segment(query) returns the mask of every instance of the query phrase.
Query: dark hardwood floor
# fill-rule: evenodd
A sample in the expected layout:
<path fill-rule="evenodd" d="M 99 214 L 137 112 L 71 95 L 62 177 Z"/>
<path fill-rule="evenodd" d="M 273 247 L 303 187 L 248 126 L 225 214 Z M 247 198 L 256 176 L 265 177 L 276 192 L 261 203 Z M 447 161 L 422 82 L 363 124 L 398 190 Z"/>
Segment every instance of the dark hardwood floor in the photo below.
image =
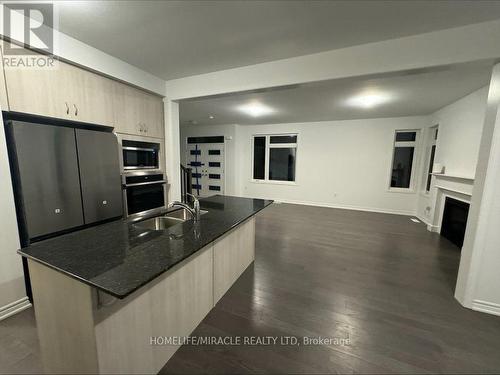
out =
<path fill-rule="evenodd" d="M 183 346 L 163 368 L 162 373 L 387 373 L 500 373 L 500 318 L 464 309 L 453 297 L 460 253 L 458 248 L 435 233 L 428 232 L 423 224 L 417 224 L 404 216 L 283 204 L 270 206 L 257 219 L 256 260 L 192 334 L 198 336 L 280 336 L 350 338 L 349 345 L 311 346 Z"/>
<path fill-rule="evenodd" d="M 428 232 L 423 224 L 418 224 L 403 216 L 282 204 L 270 206 L 258 216 L 256 231 L 256 261 L 240 278 L 192 334 L 196 336 L 238 337 L 249 336 L 350 338 L 347 345 L 299 346 L 182 346 L 161 371 L 166 374 L 193 373 L 421 373 L 500 373 L 500 317 L 479 313 L 464 308 L 452 297 L 460 256 L 459 249 L 438 234 Z M 18 315 L 0 322 L 0 373 L 40 372 L 32 309 Z"/>
<path fill-rule="evenodd" d="M 0 374 L 38 374 L 42 373 L 42 368 L 39 347 L 33 308 L 23 311 L 0 322 Z"/>

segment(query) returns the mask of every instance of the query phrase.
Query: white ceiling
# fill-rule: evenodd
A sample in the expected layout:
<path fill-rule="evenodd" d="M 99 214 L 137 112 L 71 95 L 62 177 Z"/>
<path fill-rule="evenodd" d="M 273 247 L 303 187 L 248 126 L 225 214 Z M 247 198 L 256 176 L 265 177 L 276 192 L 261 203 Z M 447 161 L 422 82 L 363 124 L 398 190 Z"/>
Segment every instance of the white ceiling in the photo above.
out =
<path fill-rule="evenodd" d="M 380 1 L 376 0 L 354 1 L 218 1 L 208 0 L 200 1 L 59 1 L 59 30 L 73 37 L 164 79 L 170 79 L 308 54 L 333 49 L 443 29 L 500 18 L 500 1 L 426 1 Z"/>
<path fill-rule="evenodd" d="M 192 124 L 206 125 L 227 124 L 238 124 L 243 125 L 318 121 L 427 115 L 488 84 L 493 61 L 480 62 L 423 70 L 408 71 L 371 77 L 343 79 L 278 88 L 254 92 L 238 93 L 206 98 L 185 100 L 180 102 L 180 117 L 181 125 Z M 372 108 L 357 108 L 348 104 L 349 99 L 365 93 L 388 96 L 387 102 Z M 240 111 L 239 107 L 254 103 L 269 107 L 275 112 L 255 118 Z"/>

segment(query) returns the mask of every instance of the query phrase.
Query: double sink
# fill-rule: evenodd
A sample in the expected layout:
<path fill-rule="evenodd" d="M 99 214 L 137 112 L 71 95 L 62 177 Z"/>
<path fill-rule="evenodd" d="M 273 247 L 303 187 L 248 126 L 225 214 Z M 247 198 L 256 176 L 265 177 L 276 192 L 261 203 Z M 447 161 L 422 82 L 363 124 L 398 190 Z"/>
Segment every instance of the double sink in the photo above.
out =
<path fill-rule="evenodd" d="M 176 210 L 160 216 L 154 217 L 137 222 L 134 225 L 142 229 L 153 230 L 164 230 L 169 228 L 177 224 L 193 219 L 190 212 L 183 208 Z M 200 210 L 200 214 L 203 215 L 209 211 Z"/>

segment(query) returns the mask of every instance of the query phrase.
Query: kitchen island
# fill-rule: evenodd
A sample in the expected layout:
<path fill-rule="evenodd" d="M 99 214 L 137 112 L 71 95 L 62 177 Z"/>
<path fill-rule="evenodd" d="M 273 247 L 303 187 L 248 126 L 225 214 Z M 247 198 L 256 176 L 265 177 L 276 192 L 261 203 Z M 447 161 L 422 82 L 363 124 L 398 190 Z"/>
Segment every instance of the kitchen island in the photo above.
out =
<path fill-rule="evenodd" d="M 162 230 L 156 230 L 122 220 L 107 223 L 36 243 L 18 252 L 28 259 L 38 331 L 45 372 L 54 373 L 157 373 L 177 349 L 179 345 L 155 345 L 155 337 L 187 337 L 254 259 L 255 239 L 255 215 L 273 201 L 223 196 L 215 196 L 200 201 L 202 209 L 207 211 L 198 222 L 187 220 Z"/>

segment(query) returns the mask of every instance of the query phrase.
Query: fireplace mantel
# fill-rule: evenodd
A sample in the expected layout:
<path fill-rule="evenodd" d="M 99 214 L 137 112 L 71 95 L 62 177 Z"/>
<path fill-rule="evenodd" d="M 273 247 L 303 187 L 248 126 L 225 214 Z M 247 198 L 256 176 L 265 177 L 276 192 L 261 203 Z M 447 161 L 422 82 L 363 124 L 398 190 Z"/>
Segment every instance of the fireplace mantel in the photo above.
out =
<path fill-rule="evenodd" d="M 436 185 L 434 186 L 438 189 L 440 189 L 453 192 L 460 194 L 470 196 L 468 197 L 472 196 L 472 193 L 468 192 L 453 188 L 444 186 Z"/>
<path fill-rule="evenodd" d="M 463 175 L 459 175 L 442 173 L 430 173 L 434 176 L 438 178 L 447 179 L 465 180 L 470 181 L 474 181 L 475 177 L 467 176 Z"/>
<path fill-rule="evenodd" d="M 429 231 L 440 232 L 442 221 L 445 199 L 448 197 L 463 201 L 470 204 L 474 182 L 474 178 L 469 176 L 437 173 L 432 173 L 434 180 L 431 198 L 434 202 L 432 211 L 430 216 L 430 220 L 427 227 Z"/>

